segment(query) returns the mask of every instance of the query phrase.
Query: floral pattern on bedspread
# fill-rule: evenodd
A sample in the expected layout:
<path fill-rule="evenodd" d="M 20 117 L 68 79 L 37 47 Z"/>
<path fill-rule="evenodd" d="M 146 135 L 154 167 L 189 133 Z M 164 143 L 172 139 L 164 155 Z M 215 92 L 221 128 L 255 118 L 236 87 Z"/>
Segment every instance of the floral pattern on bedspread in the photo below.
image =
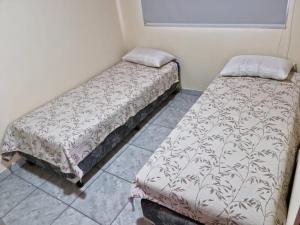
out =
<path fill-rule="evenodd" d="M 172 62 L 159 69 L 144 66 L 127 62 L 121 62 L 82 85 L 70 91 L 46 104 L 12 123 L 7 129 L 2 144 L 2 153 L 6 153 L 18 151 L 23 152 L 48 162 L 60 168 L 61 172 L 74 174 L 81 179 L 83 174 L 78 165 L 81 161 L 101 143 L 112 131 L 126 123 L 129 118 L 135 115 L 141 110 L 154 101 L 175 83 L 178 82 L 178 70 L 176 62 Z"/>
<path fill-rule="evenodd" d="M 299 144 L 299 84 L 288 81 L 283 82 L 259 78 L 239 77 L 217 77 L 191 109 L 183 118 L 178 125 L 165 140 L 138 174 L 132 189 L 131 197 L 137 197 L 151 200 L 181 214 L 207 225 L 222 225 L 226 224 L 251 225 L 285 225 L 287 211 L 286 200 L 296 150 Z"/>

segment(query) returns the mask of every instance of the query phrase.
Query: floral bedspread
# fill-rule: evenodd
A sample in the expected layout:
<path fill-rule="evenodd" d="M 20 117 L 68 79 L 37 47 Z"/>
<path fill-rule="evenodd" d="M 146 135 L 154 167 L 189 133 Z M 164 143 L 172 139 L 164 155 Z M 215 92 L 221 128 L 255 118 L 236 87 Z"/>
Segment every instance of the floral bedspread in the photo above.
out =
<path fill-rule="evenodd" d="M 10 124 L 6 131 L 2 144 L 2 153 L 14 152 L 18 151 L 26 153 L 60 168 L 61 172 L 74 174 L 80 178 L 84 175 L 77 165 L 92 151 L 114 130 L 124 124 L 131 117 L 135 115 L 149 104 L 154 101 L 175 83 L 178 82 L 178 69 L 176 63 L 172 62 L 159 69 L 144 66 L 127 62 L 122 62 L 114 66 L 80 86 L 70 91 L 35 110 Z"/>
<path fill-rule="evenodd" d="M 222 225 L 226 224 L 251 225 L 280 225 L 285 224 L 287 212 L 286 198 L 296 151 L 299 144 L 299 101 L 300 93 L 299 86 L 300 74 L 294 74 L 291 80 L 283 82 L 260 78 L 238 77 L 217 77 L 200 98 L 156 151 L 150 159 L 137 175 L 135 184 L 133 185 L 131 197 L 144 198 L 155 202 L 181 214 L 207 225 Z"/>

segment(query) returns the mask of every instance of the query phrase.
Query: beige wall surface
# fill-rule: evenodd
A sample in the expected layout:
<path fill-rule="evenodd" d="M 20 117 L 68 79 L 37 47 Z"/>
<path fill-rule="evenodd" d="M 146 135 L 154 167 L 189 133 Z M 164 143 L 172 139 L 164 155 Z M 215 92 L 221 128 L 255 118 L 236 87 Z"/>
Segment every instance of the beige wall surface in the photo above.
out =
<path fill-rule="evenodd" d="M 182 82 L 184 88 L 200 90 L 204 90 L 212 80 L 219 72 L 230 57 L 239 54 L 255 54 L 278 55 L 285 56 L 289 38 L 290 29 L 283 30 L 277 29 L 252 29 L 230 28 L 208 28 L 194 27 L 190 28 L 186 27 L 154 27 L 144 26 L 140 0 L 117 0 L 122 21 L 124 37 L 127 49 L 130 49 L 136 46 L 144 46 L 164 49 L 176 55 L 181 63 L 182 69 Z M 298 39 L 297 43 L 293 44 L 295 47 L 295 53 L 291 56 L 300 63 L 299 50 L 299 24 L 294 23 L 294 28 L 298 30 L 298 36 L 293 35 L 294 42 Z M 300 12 L 298 8 L 297 15 L 299 19 Z"/>
<path fill-rule="evenodd" d="M 296 0 L 295 8 L 293 17 L 292 26 L 291 44 L 289 50 L 289 57 L 294 60 L 297 63 L 299 72 L 300 70 L 300 0 Z"/>
<path fill-rule="evenodd" d="M 289 55 L 291 58 L 296 59 L 296 61 L 298 65 L 298 70 L 300 70 L 300 1 L 298 0 L 296 3 L 295 7 L 295 11 L 293 25 L 293 30 L 291 38 L 291 44 L 290 48 Z M 300 155 L 299 153 L 298 159 L 298 163 L 296 175 L 294 180 L 293 191 L 291 198 L 289 212 L 287 220 L 287 225 L 293 225 L 299 209 L 300 207 L 300 191 L 299 193 L 300 187 Z"/>
<path fill-rule="evenodd" d="M 124 45 L 115 1 L 108 0 L 0 0 L 0 113 L 0 141 L 7 124 L 27 112 L 85 81 L 118 61 L 124 52 Z"/>
<path fill-rule="evenodd" d="M 142 20 L 141 0 L 0 0 L 0 141 L 8 123 L 29 111 L 85 81 L 94 75 L 120 60 L 120 58 L 125 51 L 138 46 L 160 48 L 170 52 L 177 56 L 182 65 L 182 80 L 184 88 L 200 90 L 204 90 L 221 69 L 230 57 L 239 54 L 259 54 L 288 56 L 300 66 L 300 0 L 291 1 L 288 25 L 286 30 L 274 29 L 209 28 L 167 27 L 145 27 Z M 290 209 L 289 222 L 293 221 L 297 206 Z M 294 192 L 293 198 L 300 199 Z M 0 172 L 4 169 L 0 163 Z M 299 200 L 293 200 L 298 204 Z"/>
<path fill-rule="evenodd" d="M 0 142 L 7 125 L 13 120 L 83 82 L 115 63 L 119 61 L 125 50 L 115 1 L 109 0 L 15 0 L 0 0 L 0 127 Z M 5 168 L 0 162 L 0 172 Z"/>

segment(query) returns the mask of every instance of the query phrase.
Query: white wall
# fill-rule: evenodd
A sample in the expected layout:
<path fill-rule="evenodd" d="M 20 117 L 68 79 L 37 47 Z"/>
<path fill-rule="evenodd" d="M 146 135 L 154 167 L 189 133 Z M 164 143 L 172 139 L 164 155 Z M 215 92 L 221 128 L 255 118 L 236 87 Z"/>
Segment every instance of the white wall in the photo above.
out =
<path fill-rule="evenodd" d="M 291 44 L 289 50 L 289 57 L 295 61 L 298 65 L 298 69 L 300 72 L 300 0 L 296 0 L 296 1 L 292 26 Z"/>
<path fill-rule="evenodd" d="M 297 1 L 295 7 L 295 11 L 293 25 L 293 30 L 291 38 L 291 44 L 290 48 L 289 55 L 291 58 L 295 59 L 298 65 L 298 70 L 300 70 L 300 1 L 298 0 Z M 287 223 L 287 225 L 293 225 L 299 209 L 300 207 L 300 191 L 299 193 L 300 187 L 300 155 L 299 153 L 298 160 L 298 166 L 296 176 L 294 182 L 293 191 L 291 199 L 288 218 Z"/>
<path fill-rule="evenodd" d="M 226 62 L 231 56 L 239 54 L 250 54 L 285 55 L 289 38 L 289 30 L 263 29 L 200 28 L 174 27 L 152 27 L 144 26 L 143 21 L 140 0 L 117 0 L 122 18 L 123 33 L 127 49 L 130 49 L 136 46 L 145 46 L 161 48 L 171 52 L 179 58 L 182 66 L 182 75 L 183 87 L 191 89 L 204 90 L 221 69 Z M 293 56 L 298 53 L 298 61 L 300 64 L 299 49 L 299 40 L 298 43 L 298 49 Z M 299 37 L 294 37 L 295 40 L 299 39 Z"/>
<path fill-rule="evenodd" d="M 0 141 L 8 123 L 29 111 L 79 84 L 118 61 L 124 52 L 124 46 L 115 1 L 107 0 L 0 0 L 0 7 L 0 131 Z"/>

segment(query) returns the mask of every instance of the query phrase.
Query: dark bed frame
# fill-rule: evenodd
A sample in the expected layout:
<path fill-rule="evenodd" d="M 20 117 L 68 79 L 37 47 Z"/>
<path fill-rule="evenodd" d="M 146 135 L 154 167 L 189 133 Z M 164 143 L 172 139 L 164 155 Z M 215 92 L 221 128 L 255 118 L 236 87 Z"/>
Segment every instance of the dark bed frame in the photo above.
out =
<path fill-rule="evenodd" d="M 84 176 L 88 174 L 92 169 L 112 152 L 122 141 L 128 137 L 131 132 L 136 129 L 140 129 L 140 125 L 164 103 L 173 93 L 177 92 L 181 89 L 180 80 L 180 65 L 176 60 L 175 62 L 178 68 L 178 72 L 179 82 L 173 84 L 165 93 L 160 96 L 153 102 L 140 111 L 134 116 L 128 119 L 126 123 L 118 128 L 108 135 L 100 145 L 88 155 L 85 159 L 80 162 L 78 166 L 83 172 Z M 85 184 L 81 181 L 73 174 L 62 173 L 59 168 L 43 160 L 38 159 L 30 155 L 20 152 L 18 152 L 28 163 L 32 165 L 36 165 L 46 169 L 52 171 L 76 184 L 78 187 L 82 187 Z M 4 153 L 2 158 L 9 158 L 17 152 L 12 153 Z"/>
<path fill-rule="evenodd" d="M 151 201 L 144 199 L 142 199 L 141 204 L 144 217 L 145 217 L 151 221 L 156 225 L 205 225 L 200 223 L 199 223 L 187 217 L 173 211 L 165 207 Z"/>

